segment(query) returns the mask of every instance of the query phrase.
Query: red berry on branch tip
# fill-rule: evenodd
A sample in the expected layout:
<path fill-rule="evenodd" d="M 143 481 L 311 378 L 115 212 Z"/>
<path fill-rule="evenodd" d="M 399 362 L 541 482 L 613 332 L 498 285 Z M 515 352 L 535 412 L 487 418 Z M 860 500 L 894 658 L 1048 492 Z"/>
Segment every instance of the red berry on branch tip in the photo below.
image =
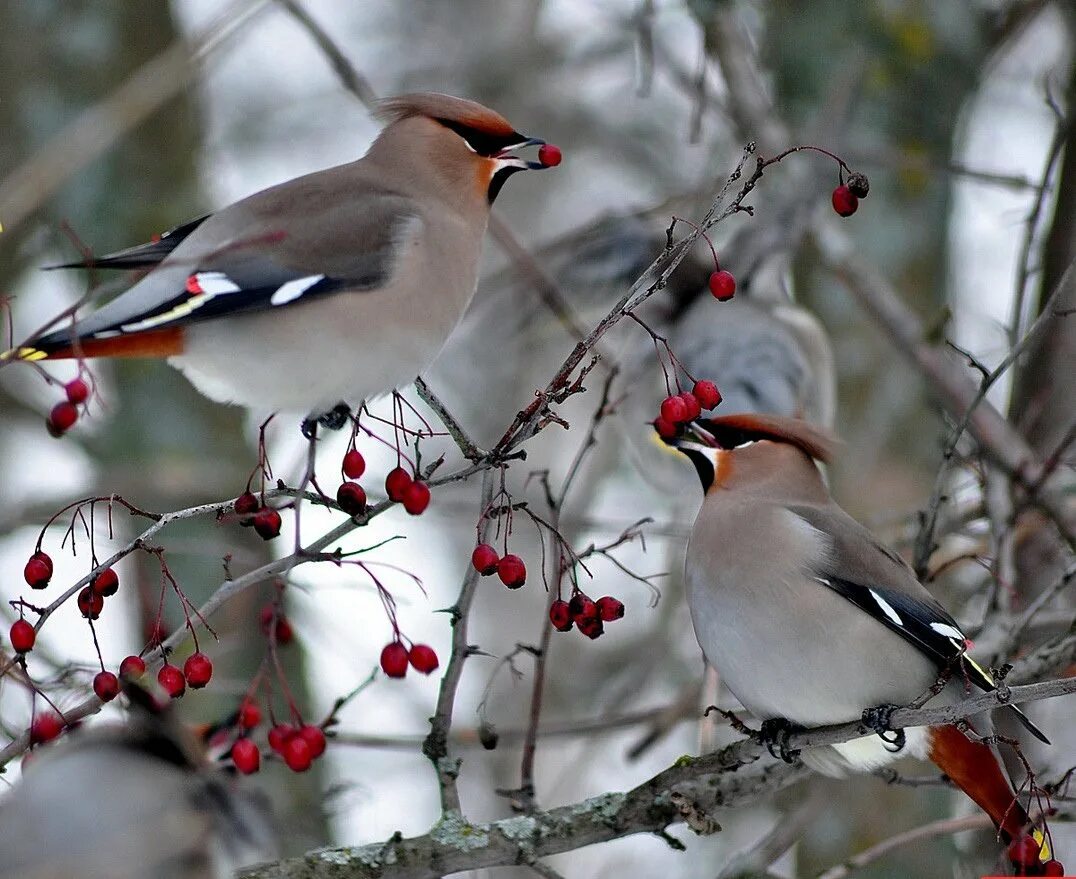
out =
<path fill-rule="evenodd" d="M 722 400 L 721 394 L 714 383 L 708 380 L 699 380 L 693 385 L 692 393 L 698 401 L 701 407 L 708 410 L 715 408 Z"/>
<path fill-rule="evenodd" d="M 402 504 L 405 510 L 411 515 L 421 515 L 429 505 L 431 493 L 427 484 L 421 481 L 413 481 L 404 491 L 402 498 Z"/>
<path fill-rule="evenodd" d="M 231 751 L 231 756 L 236 769 L 241 773 L 247 775 L 257 772 L 260 767 L 260 750 L 252 740 L 244 737 L 237 740 L 233 745 Z"/>
<path fill-rule="evenodd" d="M 682 398 L 678 395 L 672 395 L 663 400 L 660 407 L 660 412 L 661 418 L 673 424 L 681 423 L 687 420 L 688 414 L 688 407 Z"/>
<path fill-rule="evenodd" d="M 486 576 L 496 573 L 500 557 L 496 550 L 489 544 L 483 543 L 476 546 L 472 554 L 471 560 L 472 565 L 481 575 Z"/>
<path fill-rule="evenodd" d="M 12 647 L 17 653 L 24 654 L 32 650 L 36 639 L 36 632 L 33 626 L 29 622 L 24 619 L 19 619 L 12 624 L 9 633 L 9 639 Z"/>
<path fill-rule="evenodd" d="M 78 418 L 78 413 L 76 407 L 68 401 L 64 401 L 55 405 L 51 411 L 47 423 L 47 427 L 54 436 L 62 435 L 75 424 Z"/>
<path fill-rule="evenodd" d="M 549 609 L 549 614 L 550 622 L 556 630 L 563 632 L 571 630 L 574 624 L 568 603 L 562 600 L 558 599 L 552 602 Z"/>
<path fill-rule="evenodd" d="M 97 575 L 91 582 L 92 589 L 98 595 L 104 597 L 108 597 L 116 593 L 119 585 L 118 576 L 112 568 L 106 568 Z"/>
<path fill-rule="evenodd" d="M 83 617 L 93 620 L 98 619 L 103 608 L 104 604 L 104 598 L 100 595 L 93 591 L 92 586 L 86 586 L 79 593 L 77 599 L 77 605 L 79 610 Z"/>
<path fill-rule="evenodd" d="M 157 677 L 158 682 L 171 699 L 181 698 L 184 694 L 186 689 L 186 681 L 180 669 L 173 665 L 165 664 L 159 671 Z"/>
<path fill-rule="evenodd" d="M 139 677 L 145 673 L 146 669 L 145 661 L 141 657 L 134 655 L 129 655 L 122 660 L 120 666 L 120 675 L 127 679 L 134 679 Z"/>
<path fill-rule="evenodd" d="M 430 646 L 423 644 L 413 644 L 408 654 L 410 665 L 422 674 L 429 675 L 439 667 L 439 663 L 438 658 L 434 650 Z"/>
<path fill-rule="evenodd" d="M 543 144 L 538 151 L 538 159 L 541 164 L 546 167 L 554 167 L 560 164 L 562 160 L 562 152 L 560 148 L 552 144 Z"/>
<path fill-rule="evenodd" d="M 367 497 L 363 488 L 357 482 L 347 481 L 340 485 L 337 492 L 337 501 L 342 510 L 350 516 L 355 517 L 365 512 L 367 505 Z"/>
<path fill-rule="evenodd" d="M 386 493 L 390 500 L 397 502 L 402 501 L 406 490 L 413 482 L 413 477 L 405 470 L 401 467 L 396 467 L 387 474 L 385 482 Z"/>
<path fill-rule="evenodd" d="M 380 665 L 384 673 L 390 678 L 403 678 L 406 674 L 409 661 L 407 648 L 399 641 L 392 641 L 383 648 L 380 657 Z"/>
<path fill-rule="evenodd" d="M 326 737 L 321 727 L 314 725 L 305 725 L 298 730 L 297 736 L 305 740 L 310 750 L 313 759 L 320 757 L 324 752 L 326 748 Z"/>
<path fill-rule="evenodd" d="M 360 452 L 355 449 L 350 449 L 345 455 L 342 462 L 342 470 L 344 474 L 348 479 L 355 480 L 359 479 L 363 474 L 366 468 L 365 460 Z"/>
<path fill-rule="evenodd" d="M 94 677 L 93 684 L 93 689 L 98 698 L 103 702 L 108 702 L 115 698 L 119 693 L 119 681 L 117 677 L 114 673 L 107 671 L 101 671 Z"/>
<path fill-rule="evenodd" d="M 498 575 L 504 585 L 511 589 L 521 588 L 526 582 L 526 567 L 524 562 L 518 555 L 508 554 L 500 559 L 497 569 Z"/>
<path fill-rule="evenodd" d="M 296 728 L 288 724 L 276 724 L 269 730 L 268 737 L 268 743 L 271 749 L 279 754 L 283 754 L 284 747 L 291 738 L 295 736 L 297 732 Z"/>
<path fill-rule="evenodd" d="M 267 541 L 278 536 L 282 526 L 282 520 L 278 511 L 269 507 L 264 507 L 254 515 L 253 526 L 258 535 Z"/>
<path fill-rule="evenodd" d="M 205 687 L 211 679 L 213 671 L 213 665 L 208 656 L 201 652 L 195 652 L 184 662 L 183 674 L 187 682 L 192 689 L 199 689 Z"/>
<path fill-rule="evenodd" d="M 250 492 L 245 492 L 238 497 L 234 503 L 234 510 L 236 514 L 243 516 L 248 516 L 253 514 L 259 509 L 260 504 L 256 496 Z"/>
<path fill-rule="evenodd" d="M 603 596 L 595 602 L 597 611 L 601 619 L 605 622 L 613 621 L 622 618 L 625 613 L 625 608 L 623 603 L 614 597 L 610 596 Z"/>
<path fill-rule="evenodd" d="M 840 185 L 832 191 L 831 201 L 833 208 L 837 214 L 843 217 L 848 217 L 855 213 L 858 207 L 858 197 L 845 185 Z"/>
<path fill-rule="evenodd" d="M 711 273 L 708 283 L 709 288 L 713 296 L 719 301 L 727 301 L 733 298 L 736 290 L 736 282 L 734 276 L 726 270 L 721 270 Z"/>
<path fill-rule="evenodd" d="M 63 730 L 65 723 L 63 719 L 53 711 L 47 711 L 35 716 L 31 724 L 30 731 L 31 742 L 35 744 L 42 744 L 57 738 Z"/>
<path fill-rule="evenodd" d="M 69 402 L 76 405 L 85 402 L 89 396 L 89 386 L 82 378 L 76 378 L 64 385 L 65 393 Z"/>
<path fill-rule="evenodd" d="M 294 772 L 303 772 L 309 769 L 313 761 L 313 754 L 307 741 L 301 735 L 294 735 L 285 744 L 282 754 L 285 764 Z"/>
<path fill-rule="evenodd" d="M 45 553 L 36 552 L 27 562 L 24 568 L 24 579 L 29 586 L 34 589 L 42 589 L 47 587 L 53 573 L 53 568 L 51 560 Z"/>

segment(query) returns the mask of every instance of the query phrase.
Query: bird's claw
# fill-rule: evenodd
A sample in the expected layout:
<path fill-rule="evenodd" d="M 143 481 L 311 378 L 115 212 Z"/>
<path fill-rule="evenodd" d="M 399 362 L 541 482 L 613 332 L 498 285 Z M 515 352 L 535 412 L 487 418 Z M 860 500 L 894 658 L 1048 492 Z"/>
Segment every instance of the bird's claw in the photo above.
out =
<path fill-rule="evenodd" d="M 800 753 L 800 749 L 793 749 L 789 747 L 789 741 L 792 734 L 804 729 L 783 718 L 773 718 L 763 722 L 758 733 L 758 740 L 766 746 L 771 756 L 778 758 L 787 763 L 794 763 Z"/>
<path fill-rule="evenodd" d="M 886 748 L 892 753 L 896 753 L 902 750 L 906 743 L 906 735 L 903 729 L 894 730 L 890 729 L 890 722 L 893 714 L 899 706 L 888 704 L 865 709 L 862 715 L 863 723 L 877 734 Z"/>

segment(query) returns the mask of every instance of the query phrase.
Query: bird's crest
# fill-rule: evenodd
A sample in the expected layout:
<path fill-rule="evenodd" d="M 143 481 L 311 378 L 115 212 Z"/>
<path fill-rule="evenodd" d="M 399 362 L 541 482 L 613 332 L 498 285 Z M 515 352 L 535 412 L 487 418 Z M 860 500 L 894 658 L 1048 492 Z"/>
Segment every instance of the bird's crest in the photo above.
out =
<path fill-rule="evenodd" d="M 739 413 L 707 419 L 699 419 L 686 426 L 685 437 L 715 448 L 734 449 L 747 443 L 763 440 L 769 440 L 794 445 L 812 458 L 823 463 L 831 462 L 835 454 L 839 441 L 825 430 L 800 419 L 753 413 Z M 673 438 L 669 444 L 678 445 L 677 438 Z"/>
<path fill-rule="evenodd" d="M 498 113 L 476 102 L 440 93 L 411 93 L 380 101 L 376 114 L 379 119 L 389 123 L 415 116 L 424 116 L 449 125 L 456 126 L 497 137 L 522 139 L 508 121 Z"/>

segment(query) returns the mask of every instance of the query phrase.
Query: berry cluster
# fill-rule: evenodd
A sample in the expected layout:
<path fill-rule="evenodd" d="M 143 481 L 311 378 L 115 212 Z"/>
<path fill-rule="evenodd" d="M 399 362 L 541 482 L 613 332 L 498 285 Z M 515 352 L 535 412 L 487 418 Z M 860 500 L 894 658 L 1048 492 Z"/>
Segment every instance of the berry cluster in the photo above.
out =
<path fill-rule="evenodd" d="M 485 543 L 481 543 L 474 549 L 471 559 L 472 565 L 476 571 L 483 576 L 489 576 L 496 573 L 504 585 L 511 589 L 517 589 L 525 585 L 527 573 L 525 563 L 519 556 L 512 554 L 499 555 L 494 547 Z"/>
<path fill-rule="evenodd" d="M 157 678 L 159 684 L 172 699 L 180 698 L 185 694 L 187 685 L 194 689 L 201 689 L 207 685 L 212 676 L 213 668 L 211 660 L 203 652 L 197 651 L 185 660 L 182 670 L 166 661 L 158 673 Z"/>
<path fill-rule="evenodd" d="M 843 217 L 848 217 L 855 213 L 860 199 L 866 198 L 869 192 L 869 182 L 865 175 L 858 173 L 852 173 L 849 177 L 847 183 L 843 182 L 843 172 L 842 181 L 832 192 L 831 200 L 833 208 L 837 214 Z"/>
<path fill-rule="evenodd" d="M 708 380 L 699 380 L 694 383 L 692 390 L 669 396 L 662 401 L 659 416 L 653 423 L 659 435 L 664 438 L 670 438 L 676 435 L 679 425 L 697 419 L 703 410 L 711 410 L 721 403 L 722 397 L 715 384 Z"/>
<path fill-rule="evenodd" d="M 252 527 L 261 538 L 267 541 L 277 537 L 280 533 L 282 525 L 282 519 L 279 511 L 260 502 L 257 496 L 248 490 L 235 499 L 234 510 L 240 518 L 240 524 L 246 527 Z"/>
<path fill-rule="evenodd" d="M 1066 874 L 1062 863 L 1054 859 L 1041 861 L 1042 847 L 1039 841 L 1029 834 L 1022 834 L 1011 841 L 1007 848 L 1007 855 L 1014 867 L 1017 876 L 1027 876 L 1062 877 Z"/>
<path fill-rule="evenodd" d="M 288 768 L 295 772 L 304 772 L 326 751 L 327 741 L 324 730 L 320 725 L 300 723 L 294 724 L 276 723 L 269 730 L 267 736 L 269 748 L 279 756 Z M 258 746 L 249 736 L 250 732 L 260 725 L 263 719 L 262 711 L 256 702 L 248 696 L 241 703 L 235 715 L 234 726 L 239 735 L 231 746 L 230 754 L 234 765 L 240 773 L 248 775 L 259 771 L 261 763 L 261 752 Z"/>
<path fill-rule="evenodd" d="M 75 424 L 79 416 L 78 406 L 85 403 L 90 395 L 90 387 L 83 378 L 78 377 L 65 384 L 64 388 L 66 399 L 56 404 L 51 411 L 46 422 L 47 431 L 54 437 L 60 437 Z"/>
<path fill-rule="evenodd" d="M 422 674 L 429 675 L 439 667 L 438 657 L 432 647 L 424 644 L 412 644 L 410 651 L 398 637 L 383 648 L 380 657 L 380 665 L 384 673 L 391 678 L 401 678 L 405 677 L 409 665 Z"/>
<path fill-rule="evenodd" d="M 591 639 L 596 639 L 604 633 L 604 623 L 621 619 L 625 613 L 624 603 L 612 596 L 604 596 L 595 601 L 591 599 L 583 593 L 577 591 L 568 602 L 558 599 L 552 602 L 549 609 L 550 622 L 557 631 L 565 632 L 577 627 L 582 634 Z"/>
<path fill-rule="evenodd" d="M 421 515 L 429 505 L 431 492 L 428 485 L 424 482 L 416 479 L 404 469 L 398 466 L 387 474 L 385 482 L 386 492 L 390 500 L 401 503 L 405 510 L 411 515 Z"/>

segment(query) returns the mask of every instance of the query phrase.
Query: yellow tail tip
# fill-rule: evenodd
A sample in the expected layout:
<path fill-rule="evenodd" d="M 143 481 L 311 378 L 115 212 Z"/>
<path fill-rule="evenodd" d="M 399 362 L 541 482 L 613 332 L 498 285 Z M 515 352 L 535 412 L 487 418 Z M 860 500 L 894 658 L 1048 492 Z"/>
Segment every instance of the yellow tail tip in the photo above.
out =
<path fill-rule="evenodd" d="M 42 360 L 48 357 L 47 352 L 31 347 L 19 347 L 21 348 L 11 349 L 0 353 L 0 361 L 11 360 L 19 360 L 33 362 Z"/>

